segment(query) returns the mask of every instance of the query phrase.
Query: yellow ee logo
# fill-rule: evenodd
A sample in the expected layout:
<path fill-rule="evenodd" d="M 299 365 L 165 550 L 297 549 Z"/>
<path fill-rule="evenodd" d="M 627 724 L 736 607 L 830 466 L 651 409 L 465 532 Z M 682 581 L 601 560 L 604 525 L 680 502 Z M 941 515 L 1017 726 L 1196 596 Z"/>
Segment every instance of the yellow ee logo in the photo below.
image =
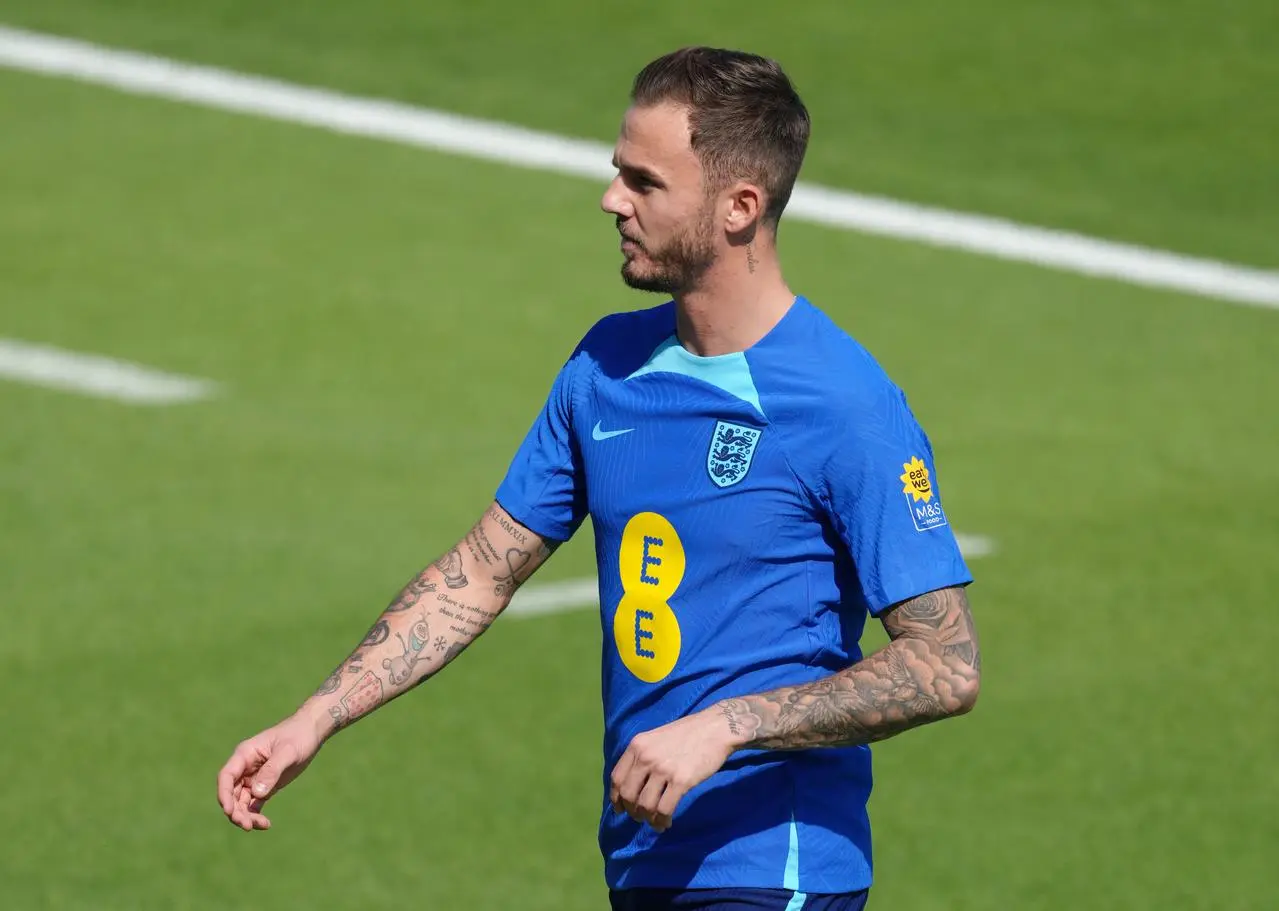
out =
<path fill-rule="evenodd" d="M 648 683 L 658 682 L 671 673 L 679 657 L 681 645 L 681 635 L 678 621 L 668 601 L 675 593 L 685 572 L 685 552 L 678 535 L 669 521 L 658 513 L 644 512 L 631 517 L 624 530 L 619 552 L 619 569 L 624 593 L 614 617 L 614 636 L 619 655 L 627 668 L 639 679 Z"/>

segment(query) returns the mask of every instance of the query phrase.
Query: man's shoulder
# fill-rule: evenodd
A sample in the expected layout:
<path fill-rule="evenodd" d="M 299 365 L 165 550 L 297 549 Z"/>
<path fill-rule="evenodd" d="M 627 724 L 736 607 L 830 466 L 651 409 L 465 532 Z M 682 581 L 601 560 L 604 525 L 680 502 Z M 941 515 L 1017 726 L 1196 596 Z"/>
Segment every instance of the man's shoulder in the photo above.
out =
<path fill-rule="evenodd" d="M 635 310 L 613 312 L 600 318 L 585 335 L 583 341 L 593 340 L 600 341 L 622 341 L 636 333 L 664 331 L 667 335 L 675 329 L 675 306 L 672 300 L 653 307 Z"/>
<path fill-rule="evenodd" d="M 792 470 L 810 487 L 820 490 L 832 465 L 848 466 L 884 442 L 908 437 L 914 421 L 905 394 L 867 347 L 822 311 L 804 301 L 806 306 L 789 330 L 783 344 L 773 346 L 757 378 L 764 413 L 777 434 Z"/>
<path fill-rule="evenodd" d="M 638 310 L 614 312 L 599 319 L 583 337 L 575 352 L 575 357 L 584 359 L 610 375 L 624 370 L 628 372 L 644 362 L 656 347 L 675 331 L 674 303 L 669 301 L 654 307 Z"/>
<path fill-rule="evenodd" d="M 900 391 L 876 357 L 857 339 L 806 298 L 797 300 L 796 318 L 774 345 L 767 346 L 751 359 L 762 396 L 772 400 L 772 410 L 779 418 L 784 415 L 807 427 L 858 418 L 882 408 L 885 401 L 899 395 Z"/>

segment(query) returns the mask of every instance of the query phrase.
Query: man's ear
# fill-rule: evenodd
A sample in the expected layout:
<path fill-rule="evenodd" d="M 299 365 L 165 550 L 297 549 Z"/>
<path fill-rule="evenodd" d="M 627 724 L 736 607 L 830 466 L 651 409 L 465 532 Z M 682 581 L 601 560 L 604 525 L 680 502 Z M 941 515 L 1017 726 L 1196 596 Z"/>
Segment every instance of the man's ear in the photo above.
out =
<path fill-rule="evenodd" d="M 758 224 L 763 214 L 764 196 L 761 188 L 751 182 L 739 181 L 729 188 L 727 195 L 729 205 L 725 217 L 725 229 L 731 235 L 754 234 L 754 229 Z"/>

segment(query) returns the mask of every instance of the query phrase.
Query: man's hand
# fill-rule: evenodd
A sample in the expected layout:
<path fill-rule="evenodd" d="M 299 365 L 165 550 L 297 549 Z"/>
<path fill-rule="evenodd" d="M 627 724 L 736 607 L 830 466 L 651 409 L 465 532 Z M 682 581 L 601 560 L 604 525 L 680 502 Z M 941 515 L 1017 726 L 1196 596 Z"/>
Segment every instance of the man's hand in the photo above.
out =
<path fill-rule="evenodd" d="M 265 802 L 303 772 L 319 750 L 322 740 L 313 721 L 295 715 L 239 744 L 220 771 L 218 778 L 218 801 L 229 820 L 247 831 L 270 828 L 270 820 L 261 812 Z"/>
<path fill-rule="evenodd" d="M 720 707 L 714 707 L 636 736 L 614 767 L 611 778 L 610 800 L 616 812 L 625 812 L 637 821 L 647 822 L 660 833 L 670 827 L 676 807 L 685 794 L 719 770 L 736 747 Z"/>

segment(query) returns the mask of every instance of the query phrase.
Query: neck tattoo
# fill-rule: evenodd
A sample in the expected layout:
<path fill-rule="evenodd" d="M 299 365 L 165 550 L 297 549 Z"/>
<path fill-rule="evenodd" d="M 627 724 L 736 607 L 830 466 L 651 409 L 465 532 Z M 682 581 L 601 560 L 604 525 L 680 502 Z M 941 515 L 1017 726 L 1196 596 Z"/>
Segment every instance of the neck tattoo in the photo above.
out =
<path fill-rule="evenodd" d="M 748 271 L 753 274 L 755 272 L 757 261 L 754 256 L 753 247 L 753 243 L 748 243 L 746 249 Z"/>

